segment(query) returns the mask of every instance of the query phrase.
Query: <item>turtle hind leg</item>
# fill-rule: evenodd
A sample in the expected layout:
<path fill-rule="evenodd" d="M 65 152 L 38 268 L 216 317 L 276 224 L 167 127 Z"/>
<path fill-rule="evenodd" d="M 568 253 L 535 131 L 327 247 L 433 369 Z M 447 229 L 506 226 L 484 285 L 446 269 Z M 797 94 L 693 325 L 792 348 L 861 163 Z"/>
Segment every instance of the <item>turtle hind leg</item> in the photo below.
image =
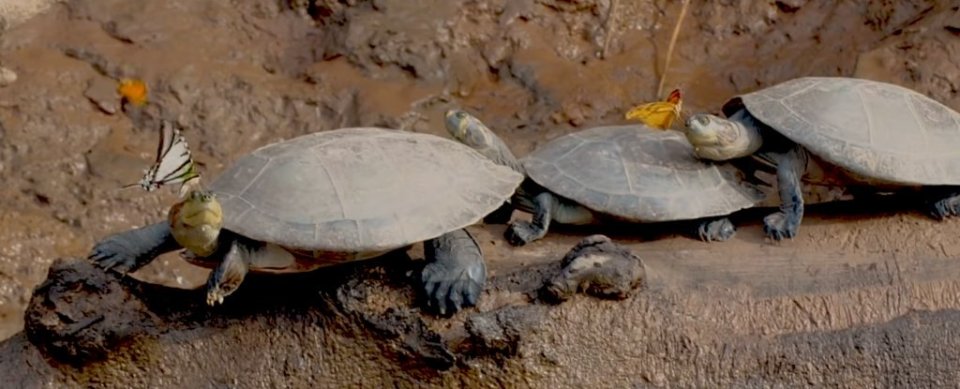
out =
<path fill-rule="evenodd" d="M 960 187 L 940 187 L 927 190 L 927 201 L 929 209 L 929 214 L 934 218 L 938 220 L 943 220 L 949 217 L 960 215 Z"/>
<path fill-rule="evenodd" d="M 179 245 L 174 238 L 167 222 L 162 222 L 112 235 L 96 243 L 93 249 L 88 255 L 88 259 L 99 267 L 106 270 L 111 270 L 124 274 L 136 271 L 152 261 L 159 255 L 178 249 Z"/>
<path fill-rule="evenodd" d="M 225 237 L 226 241 L 221 240 L 221 247 L 227 248 L 214 254 L 223 256 L 216 268 L 211 272 L 206 284 L 206 303 L 211 306 L 223 303 L 224 298 L 235 292 L 243 281 L 255 256 L 266 254 L 266 247 L 264 243 L 238 237 Z"/>
<path fill-rule="evenodd" d="M 705 242 L 715 242 L 730 240 L 736 233 L 736 228 L 730 219 L 726 217 L 701 220 L 697 230 L 697 235 L 699 239 Z"/>
<path fill-rule="evenodd" d="M 476 305 L 486 283 L 486 268 L 480 248 L 475 239 L 463 228 L 425 242 L 424 247 L 425 256 L 428 262 L 421 274 L 421 279 L 427 308 L 443 316 L 452 315 L 463 308 Z"/>

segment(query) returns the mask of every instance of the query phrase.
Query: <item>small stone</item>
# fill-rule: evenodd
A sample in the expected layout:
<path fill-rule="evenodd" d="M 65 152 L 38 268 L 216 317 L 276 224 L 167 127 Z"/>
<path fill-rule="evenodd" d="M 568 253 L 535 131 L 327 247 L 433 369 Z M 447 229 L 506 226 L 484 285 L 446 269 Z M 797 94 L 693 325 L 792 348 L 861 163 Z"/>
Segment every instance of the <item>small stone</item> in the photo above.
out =
<path fill-rule="evenodd" d="M 16 73 L 12 70 L 8 68 L 4 67 L 0 67 L 0 87 L 5 87 L 15 82 L 18 77 Z"/>
<path fill-rule="evenodd" d="M 87 88 L 84 92 L 84 96 L 92 102 L 103 112 L 111 115 L 116 114 L 120 108 L 120 97 L 117 92 L 116 82 L 111 79 L 104 77 L 100 77 L 90 81 Z"/>

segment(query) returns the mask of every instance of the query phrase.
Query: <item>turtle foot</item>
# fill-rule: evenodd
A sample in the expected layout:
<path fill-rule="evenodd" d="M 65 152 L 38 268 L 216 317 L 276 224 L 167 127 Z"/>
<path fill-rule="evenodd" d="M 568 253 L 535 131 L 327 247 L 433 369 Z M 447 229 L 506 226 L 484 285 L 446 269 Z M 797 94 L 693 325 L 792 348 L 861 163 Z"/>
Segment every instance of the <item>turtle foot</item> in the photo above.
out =
<path fill-rule="evenodd" d="M 110 270 L 121 274 L 125 274 L 133 272 L 145 265 L 154 258 L 148 256 L 144 256 L 139 248 L 135 247 L 136 242 L 132 242 L 123 233 L 111 236 L 96 243 L 94 247 L 88 255 L 88 258 L 97 266 L 104 270 Z"/>
<path fill-rule="evenodd" d="M 230 243 L 230 247 L 220 264 L 211 272 L 206 284 L 207 297 L 206 302 L 210 306 L 223 303 L 224 299 L 238 290 L 249 270 L 249 263 L 255 262 L 255 257 L 266 255 L 267 251 L 262 243 L 237 239 Z"/>
<path fill-rule="evenodd" d="M 211 273 L 206 286 L 206 301 L 207 305 L 212 307 L 219 304 L 223 304 L 225 297 L 229 296 L 236 291 L 244 278 L 246 271 L 246 267 L 243 267 L 236 271 L 229 271 L 229 266 L 226 261 Z"/>
<path fill-rule="evenodd" d="M 505 239 L 513 246 L 522 246 L 538 239 L 542 238 L 543 234 L 538 232 L 538 231 L 532 223 L 524 221 L 516 221 L 509 225 L 504 234 Z"/>
<path fill-rule="evenodd" d="M 585 238 L 570 250 L 562 260 L 563 269 L 560 274 L 545 283 L 540 293 L 547 301 L 560 302 L 567 300 L 575 293 L 581 291 L 599 298 L 620 300 L 629 297 L 630 293 L 642 284 L 645 277 L 645 270 L 642 260 L 625 247 L 617 244 L 606 236 L 597 234 Z"/>
<path fill-rule="evenodd" d="M 474 266 L 464 269 L 452 269 L 439 262 L 433 262 L 425 266 L 421 278 L 426 296 L 426 304 L 429 309 L 438 313 L 442 316 L 451 315 L 467 307 L 476 306 L 483 289 L 483 284 L 476 281 L 470 273 L 485 273 L 485 266 L 481 261 L 478 268 Z"/>
<path fill-rule="evenodd" d="M 215 306 L 218 304 L 223 304 L 224 298 L 231 293 L 229 293 L 224 291 L 219 288 L 213 288 L 207 292 L 206 302 L 208 306 Z"/>
<path fill-rule="evenodd" d="M 425 254 L 430 262 L 423 268 L 421 275 L 422 288 L 425 293 L 426 307 L 442 316 L 451 315 L 467 307 L 476 305 L 484 288 L 486 280 L 486 267 L 481 251 L 473 237 L 466 230 L 458 230 L 444 235 L 425 243 Z"/>
<path fill-rule="evenodd" d="M 110 270 L 122 274 L 126 274 L 137 270 L 149 263 L 159 255 L 180 248 L 169 230 L 169 226 L 166 222 L 162 222 L 111 235 L 95 244 L 88 257 L 95 265 L 105 270 Z"/>
<path fill-rule="evenodd" d="M 698 235 L 701 240 L 706 242 L 725 241 L 730 239 L 736 235 L 736 229 L 733 223 L 727 218 L 720 219 L 701 223 L 698 229 Z"/>
<path fill-rule="evenodd" d="M 764 217 L 764 231 L 766 235 L 776 241 L 780 241 L 784 239 L 791 239 L 795 237 L 799 226 L 799 222 L 796 218 L 792 218 L 784 212 L 777 212 Z"/>
<path fill-rule="evenodd" d="M 930 210 L 930 215 L 934 218 L 941 221 L 949 217 L 960 215 L 960 195 L 954 195 L 949 197 L 943 198 L 933 203 Z"/>

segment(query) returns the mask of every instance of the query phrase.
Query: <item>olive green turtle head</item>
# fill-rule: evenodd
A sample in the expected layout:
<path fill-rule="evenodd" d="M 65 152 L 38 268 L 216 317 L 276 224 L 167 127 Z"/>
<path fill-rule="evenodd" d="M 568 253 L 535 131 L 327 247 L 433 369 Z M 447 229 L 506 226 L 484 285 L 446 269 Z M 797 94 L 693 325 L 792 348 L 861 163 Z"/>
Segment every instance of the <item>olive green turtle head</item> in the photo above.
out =
<path fill-rule="evenodd" d="M 202 190 L 192 190 L 179 202 L 170 207 L 168 214 L 168 221 L 174 237 L 179 244 L 198 256 L 203 257 L 213 254 L 217 247 L 217 240 L 223 225 L 223 214 L 220 202 L 213 193 Z"/>
<path fill-rule="evenodd" d="M 525 174 L 523 166 L 500 137 L 474 116 L 460 109 L 451 109 L 445 113 L 445 123 L 448 133 L 459 142 L 468 146 L 499 165 L 510 167 L 521 174 Z"/>
<path fill-rule="evenodd" d="M 696 155 L 701 158 L 717 161 L 723 161 L 747 156 L 757 151 L 762 143 L 762 139 L 754 126 L 748 126 L 735 120 L 730 120 L 709 114 L 694 114 L 688 118 L 684 132 L 687 139 L 694 148 Z"/>

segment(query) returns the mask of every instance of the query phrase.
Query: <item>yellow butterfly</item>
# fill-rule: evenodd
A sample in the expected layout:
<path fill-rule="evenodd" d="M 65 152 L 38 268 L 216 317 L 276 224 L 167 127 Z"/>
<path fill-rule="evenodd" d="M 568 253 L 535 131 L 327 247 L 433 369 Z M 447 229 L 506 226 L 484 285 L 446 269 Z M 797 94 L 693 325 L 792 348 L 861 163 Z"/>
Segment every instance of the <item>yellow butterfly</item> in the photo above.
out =
<path fill-rule="evenodd" d="M 675 89 L 670 94 L 666 101 L 660 101 L 639 105 L 629 110 L 625 115 L 626 120 L 639 120 L 648 126 L 659 129 L 669 129 L 674 121 L 679 119 L 680 117 L 682 103 L 681 98 L 681 93 L 679 89 Z"/>
<path fill-rule="evenodd" d="M 148 93 L 146 84 L 142 81 L 137 79 L 124 79 L 119 82 L 118 91 L 122 98 L 135 106 L 142 106 L 146 104 Z"/>

